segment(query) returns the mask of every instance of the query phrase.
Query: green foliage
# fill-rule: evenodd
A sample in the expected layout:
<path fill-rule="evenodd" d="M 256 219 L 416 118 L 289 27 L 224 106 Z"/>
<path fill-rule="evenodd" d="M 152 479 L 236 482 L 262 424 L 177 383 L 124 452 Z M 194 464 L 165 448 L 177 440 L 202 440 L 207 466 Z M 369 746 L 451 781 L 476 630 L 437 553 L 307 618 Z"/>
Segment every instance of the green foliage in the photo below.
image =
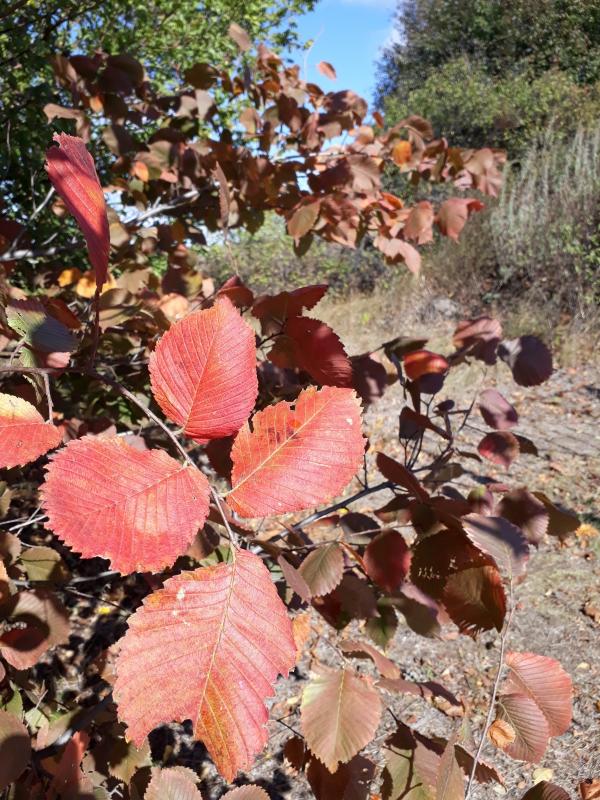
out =
<path fill-rule="evenodd" d="M 578 125 L 587 125 L 600 114 L 600 1 L 580 0 L 568 3 L 561 0 L 411 0 L 400 5 L 396 23 L 400 41 L 388 49 L 380 65 L 378 103 L 387 113 L 389 121 L 402 118 L 406 113 L 425 114 L 439 132 L 451 133 L 460 143 L 475 146 L 479 142 L 509 148 L 509 156 L 519 155 L 553 120 L 555 128 L 573 134 Z"/>
<path fill-rule="evenodd" d="M 496 205 L 473 220 L 459 244 L 440 242 L 430 256 L 428 266 L 447 286 L 462 285 L 466 292 L 476 288 L 488 302 L 508 304 L 519 299 L 527 307 L 530 320 L 539 312 L 544 322 L 540 329 L 550 333 L 563 312 L 583 322 L 594 323 L 600 298 L 600 128 L 579 131 L 573 139 L 565 143 L 550 132 L 542 151 L 534 146 L 525 157 L 519 171 L 515 169 L 508 173 L 506 183 Z"/>
<path fill-rule="evenodd" d="M 208 273 L 219 284 L 226 280 L 233 269 L 259 293 L 269 291 L 285 291 L 289 286 L 302 283 L 311 284 L 326 282 L 330 287 L 330 293 L 342 296 L 354 291 L 369 292 L 386 285 L 403 267 L 386 264 L 380 253 L 366 244 L 353 250 L 320 239 L 315 237 L 308 252 L 301 256 L 297 254 L 281 220 L 274 216 L 268 216 L 262 228 L 255 235 L 242 231 L 236 235 L 233 264 L 230 250 L 225 246 L 217 244 L 203 249 L 202 265 Z"/>
<path fill-rule="evenodd" d="M 528 71 L 495 78 L 487 73 L 482 64 L 462 56 L 445 64 L 405 97 L 399 93 L 391 95 L 385 102 L 386 114 L 395 119 L 400 119 L 412 113 L 422 114 L 429 119 L 437 133 L 446 135 L 463 146 L 481 146 L 486 143 L 506 148 L 512 157 L 519 155 L 550 126 L 565 135 L 574 134 L 579 125 L 588 125 L 600 116 L 600 84 L 583 87 L 576 84 L 567 73 L 554 69 L 537 76 Z"/>

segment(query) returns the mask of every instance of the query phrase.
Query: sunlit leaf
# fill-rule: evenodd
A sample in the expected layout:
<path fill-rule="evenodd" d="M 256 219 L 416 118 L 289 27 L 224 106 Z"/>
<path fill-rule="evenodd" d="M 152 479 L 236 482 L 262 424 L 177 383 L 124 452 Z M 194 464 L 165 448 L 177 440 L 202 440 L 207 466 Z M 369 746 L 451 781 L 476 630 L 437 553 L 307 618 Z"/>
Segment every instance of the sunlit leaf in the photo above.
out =
<path fill-rule="evenodd" d="M 295 664 L 296 652 L 291 622 L 266 569 L 259 557 L 245 550 L 238 550 L 234 561 L 183 573 L 167 580 L 162 588 L 147 597 L 143 605 L 129 619 L 129 630 L 121 641 L 114 692 L 120 718 L 128 725 L 128 737 L 139 746 L 149 732 L 160 724 L 173 721 L 192 720 L 195 738 L 203 742 L 221 774 L 231 781 L 238 771 L 248 768 L 267 740 L 265 699 L 273 694 L 273 683 L 279 673 L 286 675 Z"/>
<path fill-rule="evenodd" d="M 512 577 L 518 577 L 524 573 L 529 555 L 529 548 L 523 533 L 516 527 L 501 517 L 487 516 L 472 514 L 462 518 L 461 524 L 471 542 L 492 558 L 500 569 Z"/>
<path fill-rule="evenodd" d="M 256 358 L 253 331 L 226 297 L 220 297 L 211 309 L 195 312 L 173 325 L 160 341 L 151 357 L 149 367 L 154 397 L 168 418 L 183 427 L 183 433 L 198 442 L 229 436 L 240 429 L 254 406 L 257 393 Z"/>
<path fill-rule="evenodd" d="M 60 444 L 62 438 L 60 429 L 45 421 L 33 405 L 21 398 L 6 394 L 0 393 L 0 468 L 11 468 L 22 465 L 34 460 Z"/>
<path fill-rule="evenodd" d="M 152 769 L 151 779 L 144 795 L 144 800 L 202 800 L 202 795 L 196 785 L 198 778 L 192 770 L 182 767 L 175 767 L 166 769 L 156 768 Z"/>
<path fill-rule="evenodd" d="M 98 556 L 110 559 L 112 566 L 124 573 L 136 571 L 157 571 L 172 564 L 186 549 L 208 514 L 209 485 L 202 473 L 190 466 L 183 466 L 162 450 L 141 451 L 129 445 L 120 437 L 99 438 L 91 436 L 72 441 L 53 458 L 48 467 L 45 481 L 40 490 L 44 509 L 48 517 L 47 527 L 70 547 L 87 558 Z"/>
<path fill-rule="evenodd" d="M 299 572 L 301 577 L 309 588 L 311 595 L 316 597 L 327 595 L 337 587 L 342 579 L 344 567 L 344 559 L 342 550 L 338 543 L 334 542 L 323 546 L 315 548 L 302 562 Z"/>
<path fill-rule="evenodd" d="M 479 397 L 479 409 L 486 423 L 493 428 L 500 431 L 507 430 L 515 426 L 518 422 L 518 415 L 516 411 L 496 389 L 489 389 L 482 392 Z"/>
<path fill-rule="evenodd" d="M 109 229 L 105 198 L 99 182 L 92 157 L 86 148 L 82 139 L 62 133 L 54 135 L 53 140 L 59 144 L 49 148 L 46 153 L 46 169 L 51 182 L 70 212 L 75 218 L 85 237 L 90 260 L 95 272 L 97 284 L 101 286 L 107 279 L 110 244 L 109 239 Z"/>
<path fill-rule="evenodd" d="M 367 678 L 358 676 L 349 670 L 333 670 L 321 666 L 304 688 L 301 707 L 301 721 L 302 731 L 309 748 L 331 772 L 335 772 L 339 763 L 346 763 L 362 749 L 374 737 L 381 715 L 381 702 L 378 693 Z"/>
<path fill-rule="evenodd" d="M 508 468 L 519 454 L 519 443 L 515 436 L 509 431 L 495 431 L 484 436 L 479 443 L 477 448 L 479 453 L 488 460 L 503 467 Z"/>
<path fill-rule="evenodd" d="M 341 491 L 350 481 L 358 469 L 363 457 L 364 442 L 361 430 L 360 404 L 354 392 L 349 389 L 326 387 L 319 391 L 311 387 L 302 392 L 294 404 L 280 402 L 257 413 L 252 419 L 252 430 L 247 423 L 236 437 L 232 451 L 233 468 L 232 477 L 233 490 L 226 499 L 231 508 L 243 517 L 256 517 L 306 509 L 323 503 Z"/>

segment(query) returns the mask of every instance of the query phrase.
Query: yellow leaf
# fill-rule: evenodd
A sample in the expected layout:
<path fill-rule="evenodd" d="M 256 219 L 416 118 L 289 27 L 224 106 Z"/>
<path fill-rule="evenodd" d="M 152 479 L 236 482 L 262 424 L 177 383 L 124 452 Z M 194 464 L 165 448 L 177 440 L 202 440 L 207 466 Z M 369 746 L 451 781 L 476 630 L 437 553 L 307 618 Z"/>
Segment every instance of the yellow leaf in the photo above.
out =
<path fill-rule="evenodd" d="M 58 284 L 61 288 L 72 284 L 80 280 L 82 276 L 81 272 L 78 268 L 74 267 L 72 268 L 68 268 L 63 270 L 58 277 Z"/>

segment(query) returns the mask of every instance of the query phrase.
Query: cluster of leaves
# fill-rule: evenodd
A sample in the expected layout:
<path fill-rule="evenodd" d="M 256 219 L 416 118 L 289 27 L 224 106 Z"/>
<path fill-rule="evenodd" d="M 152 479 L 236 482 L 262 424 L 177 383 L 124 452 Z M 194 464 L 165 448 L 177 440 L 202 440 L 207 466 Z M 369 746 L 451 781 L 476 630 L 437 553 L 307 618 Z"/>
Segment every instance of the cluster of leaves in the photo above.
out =
<path fill-rule="evenodd" d="M 253 60 L 249 36 L 235 25 L 230 30 L 242 53 L 236 73 L 202 62 L 189 67 L 177 88 L 165 95 L 158 92 L 141 64 L 129 55 L 56 56 L 53 69 L 65 92 L 65 105 L 50 104 L 45 107 L 46 118 L 74 120 L 78 134 L 89 141 L 92 117 L 104 119 L 100 136 L 114 158 L 105 174 L 107 188 L 129 214 L 125 220 L 110 212 L 112 263 L 117 270 L 138 269 L 152 263 L 166 264 L 172 278 L 184 282 L 198 260 L 192 246 L 206 243 L 207 232 L 226 232 L 237 227 L 256 232 L 270 210 L 285 218 L 299 254 L 306 252 L 315 236 L 353 248 L 367 236 L 391 263 L 405 262 L 414 273 L 420 266 L 416 245 L 432 241 L 434 226 L 443 234 L 456 238 L 469 214 L 482 207 L 479 200 L 455 197 L 436 208 L 427 200 L 411 207 L 382 189 L 381 180 L 386 163 L 415 183 L 445 183 L 495 196 L 498 190 L 503 153 L 486 149 L 475 151 L 452 148 L 445 139 L 434 139 L 430 126 L 418 116 L 405 119 L 388 131 L 381 130 L 382 118 L 377 114 L 372 125 L 365 124 L 368 108 L 364 100 L 351 91 L 328 92 L 301 79 L 299 66 L 287 67 L 277 55 L 261 44 Z M 3 223 L 4 263 L 9 265 L 14 258 L 48 258 L 57 268 L 79 242 L 65 236 L 64 225 L 52 235 L 52 248 L 34 240 L 13 221 Z M 56 202 L 53 211 L 60 217 L 63 204 Z M 343 146 L 336 143 L 343 134 L 348 141 Z M 330 66 L 321 67 L 330 76 Z"/>
<path fill-rule="evenodd" d="M 579 523 L 541 494 L 490 479 L 466 496 L 451 484 L 465 456 L 507 466 L 519 452 L 535 453 L 534 443 L 512 432 L 519 415 L 499 393 L 488 389 L 466 410 L 438 397 L 450 372 L 466 362 L 505 363 L 519 386 L 538 385 L 552 373 L 552 355 L 536 337 L 505 340 L 500 323 L 485 316 L 460 323 L 448 355 L 425 350 L 426 341 L 397 337 L 375 352 L 349 357 L 334 330 L 308 314 L 328 290 L 320 284 L 258 297 L 235 275 L 219 288 L 207 286 L 187 262 L 194 220 L 226 230 L 268 207 L 280 211 L 300 245 L 311 233 L 351 242 L 371 228 L 383 249 L 428 241 L 435 218 L 442 231 L 456 237 L 476 199 L 458 198 L 435 213 L 427 202 L 408 210 L 380 190 L 377 177 L 386 153 L 417 174 L 495 190 L 498 179 L 493 152 L 461 154 L 441 142 L 425 145 L 422 120 L 405 122 L 408 140 L 362 127 L 349 147 L 320 155 L 327 125 L 335 132 L 362 122 L 360 100 L 349 93 L 322 95 L 264 50 L 259 50 L 258 85 L 249 73 L 231 83 L 232 91 L 278 100 L 261 115 L 250 109 L 263 155 L 221 138 L 189 148 L 167 123 L 145 149 L 119 155 L 118 168 L 138 174 L 140 215 L 127 225 L 109 217 L 92 158 L 81 139 L 61 134 L 47 153 L 47 172 L 65 208 L 75 217 L 85 237 L 93 270 L 88 277 L 64 271 L 55 290 L 33 298 L 4 282 L 1 325 L 7 357 L 0 370 L 11 382 L 11 391 L 0 394 L 0 468 L 15 469 L 51 452 L 40 489 L 40 520 L 73 553 L 110 560 L 111 574 L 136 575 L 143 604 L 129 616 L 127 633 L 96 662 L 101 703 L 78 717 L 73 705 L 60 714 L 56 696 L 40 694 L 24 670 L 41 668 L 69 635 L 69 618 L 58 595 L 69 580 L 67 568 L 53 547 L 22 548 L 14 533 L 1 534 L 0 613 L 1 631 L 0 787 L 11 786 L 14 797 L 107 797 L 116 784 L 131 797 L 200 797 L 194 772 L 151 766 L 148 736 L 158 725 L 188 720 L 226 781 L 249 768 L 268 740 L 267 708 L 277 677 L 292 671 L 311 631 L 309 607 L 337 631 L 353 623 L 356 633 L 334 645 L 337 662 L 325 664 L 314 658 L 300 705 L 300 737 L 289 740 L 284 754 L 307 778 L 317 798 L 368 798 L 376 783 L 376 763 L 359 752 L 374 740 L 389 698 L 406 692 L 462 709 L 465 705 L 439 684 L 410 680 L 386 654 L 401 614 L 416 633 L 436 637 L 446 624 L 469 636 L 496 629 L 504 642 L 514 608 L 513 589 L 525 572 L 529 553 L 545 533 L 563 537 Z M 539 761 L 551 736 L 563 734 L 571 721 L 571 681 L 555 660 L 530 653 L 507 653 L 498 666 L 510 670 L 498 698 L 491 740 L 516 759 Z M 480 759 L 487 723 L 477 750 L 462 725 L 448 739 L 431 738 L 399 721 L 383 752 L 382 797 L 393 800 L 418 792 L 426 797 L 463 798 L 475 780 L 503 782 L 499 773 Z M 403 460 L 370 451 L 362 430 L 362 406 L 375 402 L 391 384 L 403 395 L 398 437 Z M 178 222 L 149 233 L 141 225 L 146 205 L 161 202 L 191 191 Z M 100 58 L 76 87 L 81 99 L 100 71 L 134 88 L 137 66 L 129 60 L 107 64 Z M 476 402 L 490 430 L 476 452 L 463 451 L 461 432 Z M 72 409 L 77 387 L 97 386 L 97 399 L 85 420 L 62 418 L 53 405 Z M 302 188 L 294 162 L 267 157 L 281 134 L 297 145 L 310 188 Z M 160 247 L 170 256 L 161 286 L 142 259 Z M 349 511 L 354 502 L 384 492 L 385 503 L 370 514 Z M 232 800 L 265 800 L 265 791 L 249 784 L 224 795 Z M 136 411 L 111 418 L 107 389 Z M 146 386 L 148 374 L 155 411 L 129 386 Z M 111 236 L 121 284 L 110 289 Z M 195 75 L 223 85 L 228 76 L 202 68 Z M 318 109 L 311 113 L 289 95 L 300 90 Z M 363 466 L 365 479 L 357 490 L 339 499 Z M 81 296 L 93 296 L 90 320 L 84 319 Z M 293 524 L 268 519 L 300 511 Z M 367 657 L 374 666 L 369 674 L 353 661 Z M 197 89 L 191 107 L 206 100 L 207 89 Z"/>

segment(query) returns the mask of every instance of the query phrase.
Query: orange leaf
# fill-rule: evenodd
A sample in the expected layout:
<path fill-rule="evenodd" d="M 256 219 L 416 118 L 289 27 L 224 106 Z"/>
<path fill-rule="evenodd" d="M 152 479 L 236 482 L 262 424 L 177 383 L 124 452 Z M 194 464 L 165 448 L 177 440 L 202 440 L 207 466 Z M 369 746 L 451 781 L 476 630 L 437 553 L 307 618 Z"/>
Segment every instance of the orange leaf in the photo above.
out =
<path fill-rule="evenodd" d="M 395 144 L 392 150 L 392 159 L 397 165 L 401 166 L 409 162 L 412 156 L 412 147 L 410 142 L 402 139 Z"/>
<path fill-rule="evenodd" d="M 249 767 L 255 755 L 266 744 L 268 733 L 265 724 L 269 715 L 263 701 L 274 693 L 272 686 L 279 673 L 286 675 L 295 664 L 296 652 L 291 623 L 267 570 L 257 556 L 245 550 L 238 550 L 234 561 L 180 574 L 166 581 L 163 588 L 151 594 L 129 620 L 129 630 L 121 641 L 114 692 L 121 719 L 128 725 L 130 737 L 138 746 L 153 727 L 172 721 L 192 720 L 195 737 L 203 742 L 219 770 L 227 780 L 232 780 L 238 771 Z"/>
<path fill-rule="evenodd" d="M 54 187 L 77 222 L 85 237 L 90 261 L 95 271 L 97 284 L 101 286 L 107 280 L 110 244 L 108 220 L 104 195 L 99 182 L 92 157 L 86 148 L 82 139 L 62 133 L 54 135 L 53 139 L 58 143 L 58 147 L 50 147 L 46 153 L 46 169 Z"/>
<path fill-rule="evenodd" d="M 353 390 L 326 386 L 319 391 L 312 386 L 300 393 L 294 405 L 283 401 L 258 412 L 252 419 L 252 430 L 247 423 L 237 436 L 232 449 L 232 491 L 228 497 L 229 506 L 243 517 L 255 517 L 301 510 L 319 505 L 340 492 L 351 480 L 362 461 L 364 451 L 359 400 Z"/>
<path fill-rule="evenodd" d="M 99 438 L 91 436 L 71 441 L 50 463 L 41 492 L 44 509 L 48 516 L 48 528 L 70 547 L 88 558 L 98 556 L 110 559 L 112 567 L 124 573 L 136 571 L 157 571 L 172 564 L 186 549 L 207 516 L 209 488 L 206 478 L 196 469 L 182 465 L 163 451 L 155 450 L 140 451 L 124 442 L 122 437 Z"/>
<path fill-rule="evenodd" d="M 36 459 L 51 449 L 58 447 L 61 441 L 61 434 L 59 429 L 50 423 L 46 423 L 35 407 L 22 398 L 0 393 L 0 468 L 10 468 L 23 465 Z"/>
<path fill-rule="evenodd" d="M 324 76 L 332 80 L 337 80 L 337 75 L 335 69 L 329 62 L 321 61 L 317 63 L 317 70 Z"/>
<path fill-rule="evenodd" d="M 154 397 L 168 418 L 183 427 L 184 434 L 201 443 L 236 433 L 246 420 L 254 405 L 258 391 L 254 333 L 227 297 L 220 297 L 211 309 L 196 312 L 173 325 L 160 341 L 150 360 L 150 375 Z"/>

